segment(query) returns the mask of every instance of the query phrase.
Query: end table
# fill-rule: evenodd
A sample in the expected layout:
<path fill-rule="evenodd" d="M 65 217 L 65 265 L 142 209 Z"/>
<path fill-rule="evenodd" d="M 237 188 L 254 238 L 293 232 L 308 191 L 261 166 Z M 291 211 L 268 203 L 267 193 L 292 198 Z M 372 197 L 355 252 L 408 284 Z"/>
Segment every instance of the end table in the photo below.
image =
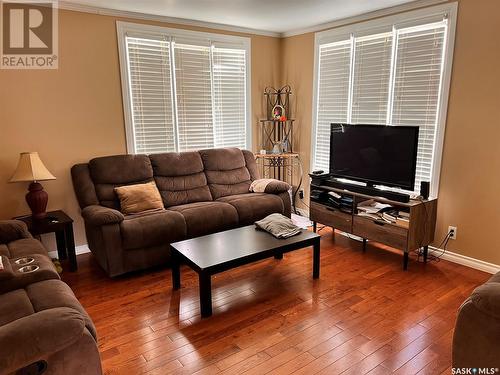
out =
<path fill-rule="evenodd" d="M 77 263 L 73 229 L 73 219 L 61 210 L 47 212 L 47 218 L 39 220 L 35 220 L 30 216 L 16 217 L 15 219 L 25 222 L 27 225 L 28 229 L 33 236 L 50 233 L 55 233 L 59 260 L 65 260 L 69 258 L 70 271 L 77 271 Z"/>

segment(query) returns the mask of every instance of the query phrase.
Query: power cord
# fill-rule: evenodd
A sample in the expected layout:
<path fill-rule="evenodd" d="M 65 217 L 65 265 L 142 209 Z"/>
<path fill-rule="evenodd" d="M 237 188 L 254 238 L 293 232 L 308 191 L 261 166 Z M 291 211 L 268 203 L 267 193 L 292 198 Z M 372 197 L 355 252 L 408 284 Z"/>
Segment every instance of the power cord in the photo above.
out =
<path fill-rule="evenodd" d="M 434 261 L 439 262 L 441 258 L 446 252 L 446 248 L 451 237 L 454 231 L 450 230 L 446 235 L 438 247 L 438 249 L 442 249 L 441 253 L 439 255 L 429 254 L 428 255 L 427 260 L 430 261 Z M 417 257 L 417 261 L 420 261 L 420 256 L 423 256 L 423 250 L 424 249 L 420 248 L 416 250 Z"/>

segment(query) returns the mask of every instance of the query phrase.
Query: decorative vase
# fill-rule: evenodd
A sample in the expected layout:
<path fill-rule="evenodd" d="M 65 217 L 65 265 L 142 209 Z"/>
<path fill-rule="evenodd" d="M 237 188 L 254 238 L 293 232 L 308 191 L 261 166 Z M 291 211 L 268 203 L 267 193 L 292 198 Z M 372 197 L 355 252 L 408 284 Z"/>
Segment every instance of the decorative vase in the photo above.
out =
<path fill-rule="evenodd" d="M 26 196 L 26 201 L 32 212 L 32 215 L 35 220 L 39 220 L 46 217 L 46 210 L 48 199 L 48 195 L 41 184 L 37 182 L 32 182 L 29 186 L 29 191 Z"/>

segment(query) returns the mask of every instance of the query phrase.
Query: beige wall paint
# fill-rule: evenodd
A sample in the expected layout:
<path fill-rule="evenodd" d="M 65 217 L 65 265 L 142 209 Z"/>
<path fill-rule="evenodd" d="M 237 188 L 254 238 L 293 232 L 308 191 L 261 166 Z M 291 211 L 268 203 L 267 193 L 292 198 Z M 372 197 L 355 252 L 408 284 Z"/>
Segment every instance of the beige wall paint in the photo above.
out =
<path fill-rule="evenodd" d="M 118 18 L 74 12 L 60 11 L 60 69 L 55 71 L 0 71 L 0 219 L 29 213 L 24 198 L 27 184 L 6 184 L 15 168 L 19 151 L 38 151 L 46 165 L 59 179 L 43 183 L 49 194 L 49 209 L 63 209 L 76 219 L 76 244 L 86 243 L 81 219 L 71 183 L 69 169 L 74 163 L 87 161 L 93 157 L 126 152 L 115 22 Z M 442 239 L 449 225 L 458 225 L 458 240 L 450 242 L 449 250 L 500 265 L 500 241 L 495 234 L 500 225 L 500 210 L 496 199 L 500 186 L 500 149 L 497 145 L 500 134 L 500 67 L 500 35 L 497 30 L 500 19 L 500 3 L 496 0 L 460 0 L 454 61 L 440 185 L 438 220 L 436 239 Z M 253 149 L 258 150 L 257 120 L 264 115 L 262 92 L 265 86 L 289 83 L 293 90 L 293 111 L 299 129 L 295 143 L 308 173 L 310 164 L 314 51 L 314 33 L 281 39 L 251 35 L 252 62 Z M 153 24 L 160 23 L 127 20 Z M 165 24 L 170 27 L 185 27 Z M 52 240 L 47 244 L 53 248 Z"/>
<path fill-rule="evenodd" d="M 497 28 L 500 23 L 500 0 L 459 0 L 459 6 L 451 87 L 440 182 L 436 246 L 446 234 L 448 225 L 458 226 L 457 240 L 449 242 L 448 250 L 484 261 L 500 264 L 500 238 L 496 235 L 500 224 L 500 205 L 497 200 L 500 189 L 500 148 L 498 144 L 500 137 L 500 35 Z M 296 115 L 300 127 L 299 148 L 305 167 L 309 172 L 311 139 L 314 33 L 284 38 L 282 45 L 283 65 L 282 80 L 291 85 L 295 92 Z"/>
<path fill-rule="evenodd" d="M 116 29 L 117 18 L 69 11 L 60 11 L 59 24 L 60 61 L 58 70 L 0 70 L 0 220 L 30 213 L 24 199 L 28 183 L 7 184 L 14 171 L 21 151 L 37 151 L 50 171 L 57 177 L 57 181 L 49 181 L 42 183 L 49 194 L 48 209 L 63 209 L 76 220 L 75 233 L 77 246 L 86 243 L 82 222 L 70 179 L 70 166 L 98 156 L 126 153 L 126 148 Z M 251 37 L 251 78 L 253 125 L 264 114 L 262 95 L 265 86 L 279 84 L 280 40 L 276 38 L 253 35 L 238 34 L 226 33 Z M 55 249 L 51 235 L 43 238 L 49 248 Z M 132 22 L 146 23 L 183 28 L 187 27 L 150 22 L 126 20 Z M 195 30 L 219 32 L 215 30 L 190 27 Z M 254 127 L 253 135 L 255 144 L 257 132 Z"/>

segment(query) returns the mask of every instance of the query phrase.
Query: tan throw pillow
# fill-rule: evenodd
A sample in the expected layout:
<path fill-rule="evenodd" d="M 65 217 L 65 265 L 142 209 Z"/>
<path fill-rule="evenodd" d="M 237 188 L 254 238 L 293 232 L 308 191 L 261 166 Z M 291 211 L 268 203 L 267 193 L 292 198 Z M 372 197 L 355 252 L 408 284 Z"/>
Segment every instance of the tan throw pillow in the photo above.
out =
<path fill-rule="evenodd" d="M 132 214 L 155 209 L 162 209 L 164 208 L 161 196 L 155 183 L 152 180 L 152 182 L 140 184 L 117 187 L 114 190 L 120 200 L 121 212 L 125 214 Z"/>

